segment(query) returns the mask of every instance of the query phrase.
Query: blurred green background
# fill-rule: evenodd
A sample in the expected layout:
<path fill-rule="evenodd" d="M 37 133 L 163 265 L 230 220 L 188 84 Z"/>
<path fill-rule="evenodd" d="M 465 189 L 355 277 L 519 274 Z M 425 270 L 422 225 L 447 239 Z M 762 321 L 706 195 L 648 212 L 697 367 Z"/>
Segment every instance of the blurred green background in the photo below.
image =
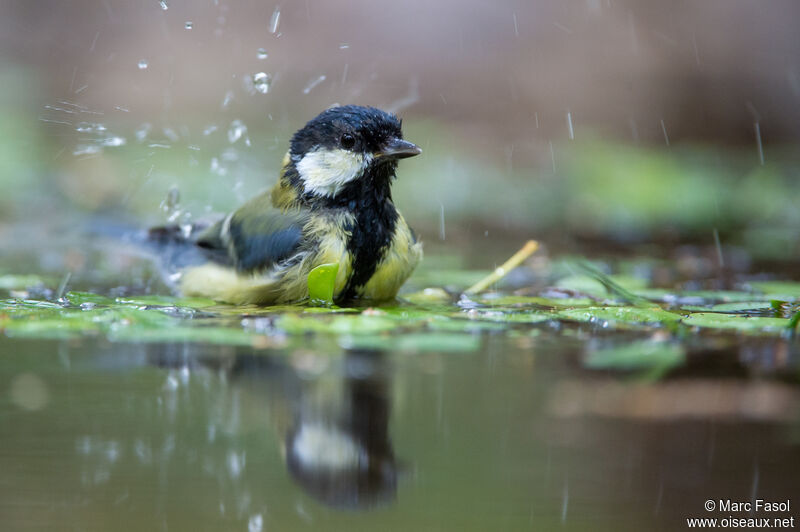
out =
<path fill-rule="evenodd" d="M 680 2 L 588 1 L 426 2 L 202 2 L 28 2 L 9 0 L 0 4 L 0 186 L 0 241 L 5 247 L 30 244 L 21 228 L 32 224 L 60 230 L 93 212 L 136 228 L 166 221 L 160 205 L 173 186 L 181 192 L 180 219 L 194 219 L 229 209 L 274 182 L 289 136 L 319 111 L 335 103 L 369 104 L 395 111 L 404 119 L 406 136 L 423 147 L 425 156 L 402 163 L 395 191 L 398 204 L 432 250 L 451 243 L 467 257 L 504 241 L 511 250 L 522 238 L 537 237 L 553 249 L 591 255 L 642 248 L 651 255 L 688 244 L 720 248 L 724 255 L 745 254 L 757 263 L 795 265 L 799 254 L 800 39 L 795 27 L 800 11 L 796 2 Z"/>

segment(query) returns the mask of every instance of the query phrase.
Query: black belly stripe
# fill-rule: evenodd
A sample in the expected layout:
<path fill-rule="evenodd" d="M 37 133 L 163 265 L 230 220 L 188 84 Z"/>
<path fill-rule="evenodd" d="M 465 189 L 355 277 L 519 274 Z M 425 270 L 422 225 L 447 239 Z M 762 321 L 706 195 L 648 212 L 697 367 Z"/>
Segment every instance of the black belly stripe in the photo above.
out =
<path fill-rule="evenodd" d="M 366 284 L 375 272 L 378 265 L 384 257 L 392 242 L 396 225 L 397 213 L 392 205 L 391 212 L 385 212 L 378 216 L 372 217 L 370 212 L 359 212 L 347 245 L 348 251 L 351 257 L 351 274 L 346 285 L 338 299 L 344 301 L 351 300 L 357 297 L 357 290 Z"/>

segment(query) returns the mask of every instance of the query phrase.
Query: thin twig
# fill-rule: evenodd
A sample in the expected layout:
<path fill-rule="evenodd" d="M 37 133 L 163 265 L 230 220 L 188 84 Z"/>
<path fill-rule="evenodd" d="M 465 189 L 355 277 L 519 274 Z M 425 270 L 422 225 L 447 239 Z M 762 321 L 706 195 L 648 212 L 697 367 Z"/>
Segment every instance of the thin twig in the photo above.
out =
<path fill-rule="evenodd" d="M 530 239 L 526 244 L 502 265 L 494 270 L 493 272 L 466 290 L 464 294 L 475 294 L 484 291 L 491 285 L 496 283 L 507 275 L 512 270 L 518 266 L 535 252 L 539 246 L 538 242 Z"/>

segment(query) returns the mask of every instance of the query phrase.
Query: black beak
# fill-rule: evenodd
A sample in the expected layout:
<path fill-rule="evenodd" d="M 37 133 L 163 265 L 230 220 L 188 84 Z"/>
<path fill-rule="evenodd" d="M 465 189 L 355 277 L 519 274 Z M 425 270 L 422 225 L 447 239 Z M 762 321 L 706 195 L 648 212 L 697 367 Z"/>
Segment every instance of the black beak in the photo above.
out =
<path fill-rule="evenodd" d="M 418 155 L 423 152 L 417 145 L 399 138 L 392 138 L 382 146 L 381 150 L 375 155 L 378 157 L 387 157 L 397 159 L 407 158 Z"/>

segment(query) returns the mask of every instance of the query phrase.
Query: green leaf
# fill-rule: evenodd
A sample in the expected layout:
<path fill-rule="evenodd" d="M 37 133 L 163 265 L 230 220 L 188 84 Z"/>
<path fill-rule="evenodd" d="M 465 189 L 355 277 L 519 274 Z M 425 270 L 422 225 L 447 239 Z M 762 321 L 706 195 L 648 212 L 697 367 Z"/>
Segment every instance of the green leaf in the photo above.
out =
<path fill-rule="evenodd" d="M 545 311 L 519 312 L 506 312 L 494 309 L 489 311 L 471 311 L 467 314 L 463 312 L 460 316 L 469 318 L 473 320 L 484 320 L 493 322 L 508 323 L 538 323 L 558 319 L 559 315 L 557 313 Z"/>
<path fill-rule="evenodd" d="M 106 297 L 88 292 L 70 291 L 65 296 L 66 298 L 72 305 L 79 306 L 86 304 L 105 306 L 109 306 L 114 304 L 116 300 Z"/>
<path fill-rule="evenodd" d="M 717 329 L 735 330 L 743 332 L 754 333 L 779 333 L 785 330 L 789 324 L 789 320 L 781 318 L 759 317 L 751 317 L 742 315 L 711 313 L 695 313 L 681 320 L 686 325 Z"/>
<path fill-rule="evenodd" d="M 311 270 L 307 279 L 309 298 L 312 304 L 332 305 L 336 279 L 339 268 L 339 263 L 327 263 L 319 266 Z"/>
<path fill-rule="evenodd" d="M 169 296 L 150 295 L 123 297 L 115 298 L 118 304 L 135 306 L 178 307 L 203 308 L 218 305 L 214 300 L 203 298 L 181 298 Z"/>
<path fill-rule="evenodd" d="M 476 300 L 481 303 L 492 306 L 519 306 L 517 307 L 531 306 L 559 308 L 580 307 L 585 307 L 590 306 L 594 303 L 591 299 L 585 298 L 557 298 L 533 296 L 514 296 L 516 295 L 504 296 L 499 295 L 495 297 L 481 297 Z"/>
<path fill-rule="evenodd" d="M 711 306 L 711 310 L 714 312 L 734 312 L 757 311 L 769 310 L 772 309 L 772 305 L 770 301 L 752 301 L 746 302 L 723 303 Z"/>
<path fill-rule="evenodd" d="M 748 285 L 755 290 L 763 293 L 773 299 L 793 300 L 800 299 L 800 282 L 780 281 L 759 281 L 755 282 L 749 282 Z"/>
<path fill-rule="evenodd" d="M 657 307 L 651 308 L 627 307 L 608 307 L 593 307 L 582 309 L 563 310 L 558 313 L 559 317 L 581 322 L 600 321 L 619 322 L 631 324 L 662 324 L 675 323 L 681 319 L 681 315 L 663 310 Z"/>

